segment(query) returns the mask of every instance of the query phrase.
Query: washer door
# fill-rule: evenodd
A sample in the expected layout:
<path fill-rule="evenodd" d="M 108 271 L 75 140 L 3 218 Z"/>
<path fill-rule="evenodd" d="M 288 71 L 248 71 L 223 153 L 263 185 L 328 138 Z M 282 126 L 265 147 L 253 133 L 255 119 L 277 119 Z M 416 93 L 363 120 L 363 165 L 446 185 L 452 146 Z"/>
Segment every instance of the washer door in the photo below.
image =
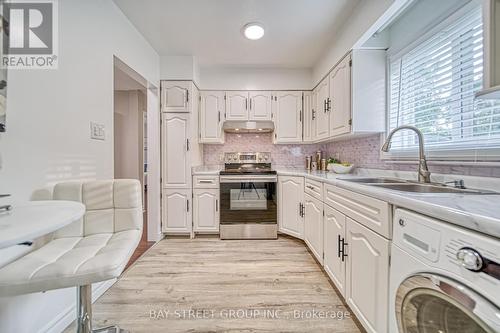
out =
<path fill-rule="evenodd" d="M 423 273 L 408 278 L 399 286 L 396 296 L 396 315 L 400 333 L 496 333 L 500 332 L 500 310 L 493 304 L 483 297 L 463 285 L 442 276 Z"/>

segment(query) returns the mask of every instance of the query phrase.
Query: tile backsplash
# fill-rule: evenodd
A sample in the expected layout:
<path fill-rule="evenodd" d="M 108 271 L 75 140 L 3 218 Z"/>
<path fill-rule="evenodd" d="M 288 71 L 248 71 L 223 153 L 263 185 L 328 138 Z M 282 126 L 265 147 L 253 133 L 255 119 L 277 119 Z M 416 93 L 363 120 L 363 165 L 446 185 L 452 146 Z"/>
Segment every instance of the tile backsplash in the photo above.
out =
<path fill-rule="evenodd" d="M 272 157 L 272 163 L 276 165 L 289 166 L 298 166 L 305 165 L 305 157 L 313 154 L 318 150 L 326 151 L 326 144 L 314 144 L 310 145 L 300 144 L 284 144 L 274 145 L 272 141 L 272 133 L 253 134 L 247 133 L 238 134 L 230 133 L 225 133 L 225 143 L 222 145 L 204 145 L 203 149 L 204 165 L 214 165 L 223 163 L 222 157 L 225 152 L 270 152 Z"/>
<path fill-rule="evenodd" d="M 405 171 L 417 171 L 417 162 L 406 164 L 386 162 L 380 159 L 381 137 L 377 134 L 361 138 L 351 139 L 336 142 L 328 143 L 326 148 L 328 156 L 338 156 L 343 161 L 347 161 L 353 163 L 358 167 L 378 169 Z M 466 175 L 471 176 L 500 177 L 500 167 L 464 164 L 460 165 L 455 163 L 447 165 L 441 164 L 436 164 L 429 161 L 429 168 L 432 173 Z"/>
<path fill-rule="evenodd" d="M 325 152 L 327 156 L 338 157 L 343 161 L 354 163 L 358 167 L 376 169 L 408 171 L 416 171 L 417 163 L 404 164 L 394 163 L 388 163 L 380 159 L 381 138 L 379 134 L 355 139 L 349 139 L 323 144 L 287 144 L 273 145 L 271 133 L 253 134 L 238 134 L 226 133 L 225 145 L 203 145 L 204 165 L 221 165 L 224 152 L 242 152 L 249 151 L 272 152 L 272 164 L 284 166 L 305 166 L 305 157 L 313 154 L 318 150 Z M 473 165 L 460 165 L 456 164 L 450 165 L 434 164 L 429 161 L 429 169 L 433 173 L 491 177 L 500 177 L 500 167 Z"/>

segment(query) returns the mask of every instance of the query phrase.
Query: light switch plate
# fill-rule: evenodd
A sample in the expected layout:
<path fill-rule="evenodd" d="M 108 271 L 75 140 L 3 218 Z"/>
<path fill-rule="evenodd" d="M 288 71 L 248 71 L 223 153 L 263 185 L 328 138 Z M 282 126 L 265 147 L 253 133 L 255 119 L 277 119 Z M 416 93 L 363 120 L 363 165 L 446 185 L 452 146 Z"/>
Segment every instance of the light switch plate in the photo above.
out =
<path fill-rule="evenodd" d="M 91 139 L 98 140 L 105 140 L 105 126 L 102 124 L 97 123 L 93 122 L 90 122 Z"/>

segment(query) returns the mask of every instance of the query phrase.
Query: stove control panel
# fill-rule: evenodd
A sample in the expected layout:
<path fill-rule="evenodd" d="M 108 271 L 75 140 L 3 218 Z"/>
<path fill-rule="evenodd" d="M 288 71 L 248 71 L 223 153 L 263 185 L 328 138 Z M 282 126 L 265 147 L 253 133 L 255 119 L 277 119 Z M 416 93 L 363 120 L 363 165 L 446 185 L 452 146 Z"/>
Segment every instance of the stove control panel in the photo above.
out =
<path fill-rule="evenodd" d="M 224 155 L 224 163 L 237 163 L 241 164 L 250 163 L 271 163 L 271 154 L 268 152 L 226 152 Z"/>

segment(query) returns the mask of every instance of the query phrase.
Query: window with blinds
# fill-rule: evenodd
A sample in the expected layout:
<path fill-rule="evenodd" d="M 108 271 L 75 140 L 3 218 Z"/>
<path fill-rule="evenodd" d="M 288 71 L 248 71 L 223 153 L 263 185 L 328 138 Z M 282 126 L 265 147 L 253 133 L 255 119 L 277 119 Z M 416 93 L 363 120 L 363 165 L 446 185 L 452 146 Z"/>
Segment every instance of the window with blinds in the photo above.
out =
<path fill-rule="evenodd" d="M 426 150 L 433 152 L 455 151 L 455 156 L 475 155 L 477 159 L 479 148 L 483 153 L 485 149 L 500 148 L 500 102 L 475 100 L 474 93 L 482 88 L 483 64 L 483 43 L 481 7 L 467 13 L 433 34 L 418 46 L 398 57 L 390 59 L 389 111 L 388 124 L 390 130 L 402 125 L 414 125 L 424 133 Z M 390 152 L 403 155 L 405 151 L 414 151 L 418 146 L 418 139 L 414 133 L 409 131 L 401 131 L 394 136 Z M 434 152 L 433 156 L 440 156 Z"/>

